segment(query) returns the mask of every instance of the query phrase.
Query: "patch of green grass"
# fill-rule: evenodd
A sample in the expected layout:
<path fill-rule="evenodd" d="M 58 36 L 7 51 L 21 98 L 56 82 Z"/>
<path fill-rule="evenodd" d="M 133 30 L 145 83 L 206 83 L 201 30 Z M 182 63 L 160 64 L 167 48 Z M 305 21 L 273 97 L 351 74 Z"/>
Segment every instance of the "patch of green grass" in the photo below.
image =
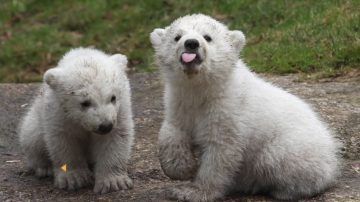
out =
<path fill-rule="evenodd" d="M 72 48 L 80 46 L 92 46 L 110 53 L 120 52 L 128 56 L 131 65 L 138 70 L 150 71 L 156 68 L 153 62 L 153 52 L 149 39 L 149 34 L 155 27 L 164 27 L 180 16 L 193 13 L 202 13 L 210 15 L 224 22 L 232 29 L 238 29 L 243 31 L 247 37 L 247 44 L 241 56 L 255 71 L 281 74 L 298 72 L 313 73 L 320 73 L 330 76 L 351 68 L 360 68 L 360 1 L 354 0 L 305 0 L 301 1 L 283 0 L 274 1 L 268 0 L 215 0 L 211 1 L 169 0 L 140 1 L 126 0 L 81 0 L 77 1 L 63 0 L 56 1 L 36 0 L 2 0 L 0 4 L 0 82 L 28 82 L 41 80 L 42 75 L 46 69 L 53 67 L 65 52 Z"/>

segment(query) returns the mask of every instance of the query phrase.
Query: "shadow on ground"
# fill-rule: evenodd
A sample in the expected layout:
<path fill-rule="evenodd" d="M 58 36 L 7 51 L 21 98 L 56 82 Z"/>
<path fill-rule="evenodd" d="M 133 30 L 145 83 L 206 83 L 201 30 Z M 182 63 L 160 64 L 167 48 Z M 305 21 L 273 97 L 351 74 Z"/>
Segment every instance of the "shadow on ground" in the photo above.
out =
<path fill-rule="evenodd" d="M 122 201 L 165 201 L 161 193 L 162 188 L 180 183 L 175 181 L 170 181 L 162 172 L 156 157 L 156 147 L 157 135 L 162 119 L 163 108 L 162 103 L 162 85 L 157 73 L 149 74 L 138 73 L 130 75 L 133 93 L 133 107 L 136 125 L 136 138 L 129 170 L 131 176 L 136 184 L 133 190 L 99 195 L 94 194 L 90 188 L 79 190 L 75 192 L 62 191 L 54 188 L 51 179 L 37 179 L 25 172 L 24 157 L 20 152 L 16 139 L 16 129 L 20 118 L 28 108 L 32 97 L 36 94 L 37 84 L 0 84 L 0 91 L 0 201 L 84 201 L 111 201 L 115 200 Z M 319 112 L 322 118 L 329 123 L 338 138 L 344 142 L 343 155 L 345 159 L 344 164 L 343 174 L 336 186 L 324 194 L 306 201 L 360 201 L 360 78 L 340 79 L 329 82 L 299 82 L 299 75 L 281 76 L 273 76 L 261 75 L 268 80 L 303 98 L 313 105 L 315 110 Z M 225 201 L 271 201 L 271 199 L 264 196 L 233 196 L 225 198 Z"/>

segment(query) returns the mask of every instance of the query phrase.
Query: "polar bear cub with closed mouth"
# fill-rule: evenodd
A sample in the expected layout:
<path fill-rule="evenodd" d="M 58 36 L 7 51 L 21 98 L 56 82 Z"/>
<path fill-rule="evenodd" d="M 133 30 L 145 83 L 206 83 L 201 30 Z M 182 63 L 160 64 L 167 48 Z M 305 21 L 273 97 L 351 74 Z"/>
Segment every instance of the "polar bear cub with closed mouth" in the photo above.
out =
<path fill-rule="evenodd" d="M 160 130 L 159 141 L 159 158 L 164 173 L 172 179 L 185 180 L 192 180 L 190 184 L 185 184 L 168 189 L 167 196 L 173 199 L 191 201 L 212 201 L 234 191 L 247 194 L 266 193 L 277 199 L 294 200 L 319 194 L 333 184 L 339 173 L 339 161 L 337 154 L 339 143 L 334 139 L 325 125 L 305 102 L 281 89 L 264 81 L 251 72 L 238 56 L 245 43 L 245 37 L 241 31 L 230 31 L 225 25 L 205 15 L 197 14 L 179 18 L 166 28 L 155 29 L 150 36 L 165 84 L 165 119 Z"/>
<path fill-rule="evenodd" d="M 44 76 L 44 83 L 41 87 L 40 91 L 20 125 L 19 137 L 21 146 L 27 158 L 30 168 L 34 170 L 37 176 L 41 177 L 54 175 L 55 187 L 72 190 L 96 183 L 93 190 L 97 193 L 103 193 L 132 188 L 133 184 L 127 173 L 127 162 L 129 158 L 134 135 L 129 82 L 125 73 L 125 68 L 127 64 L 127 59 L 124 55 L 118 54 L 110 56 L 98 50 L 87 48 L 78 48 L 70 51 L 61 59 L 56 68 L 49 69 Z M 60 168 L 67 164 L 67 171 L 65 172 Z"/>

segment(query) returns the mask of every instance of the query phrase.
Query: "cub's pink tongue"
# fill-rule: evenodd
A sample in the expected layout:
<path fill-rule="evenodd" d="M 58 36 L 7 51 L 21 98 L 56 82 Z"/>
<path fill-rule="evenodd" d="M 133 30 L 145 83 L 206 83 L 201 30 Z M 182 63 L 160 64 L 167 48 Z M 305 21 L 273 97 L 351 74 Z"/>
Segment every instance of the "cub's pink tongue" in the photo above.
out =
<path fill-rule="evenodd" d="M 183 52 L 182 57 L 183 62 L 188 63 L 194 60 L 196 56 L 196 54 L 192 53 L 184 53 Z"/>

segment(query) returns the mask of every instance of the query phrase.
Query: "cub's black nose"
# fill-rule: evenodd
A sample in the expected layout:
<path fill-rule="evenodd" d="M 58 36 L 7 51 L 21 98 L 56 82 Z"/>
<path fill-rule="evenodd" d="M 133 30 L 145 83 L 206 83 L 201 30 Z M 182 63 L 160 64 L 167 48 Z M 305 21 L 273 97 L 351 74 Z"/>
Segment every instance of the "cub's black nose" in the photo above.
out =
<path fill-rule="evenodd" d="M 184 45 L 186 49 L 191 50 L 195 50 L 199 47 L 199 43 L 198 40 L 194 39 L 189 39 L 185 41 Z"/>
<path fill-rule="evenodd" d="M 113 128 L 113 124 L 111 122 L 105 121 L 107 122 L 102 122 L 104 123 L 100 124 L 97 130 L 98 133 L 101 134 L 106 134 L 110 132 Z"/>

